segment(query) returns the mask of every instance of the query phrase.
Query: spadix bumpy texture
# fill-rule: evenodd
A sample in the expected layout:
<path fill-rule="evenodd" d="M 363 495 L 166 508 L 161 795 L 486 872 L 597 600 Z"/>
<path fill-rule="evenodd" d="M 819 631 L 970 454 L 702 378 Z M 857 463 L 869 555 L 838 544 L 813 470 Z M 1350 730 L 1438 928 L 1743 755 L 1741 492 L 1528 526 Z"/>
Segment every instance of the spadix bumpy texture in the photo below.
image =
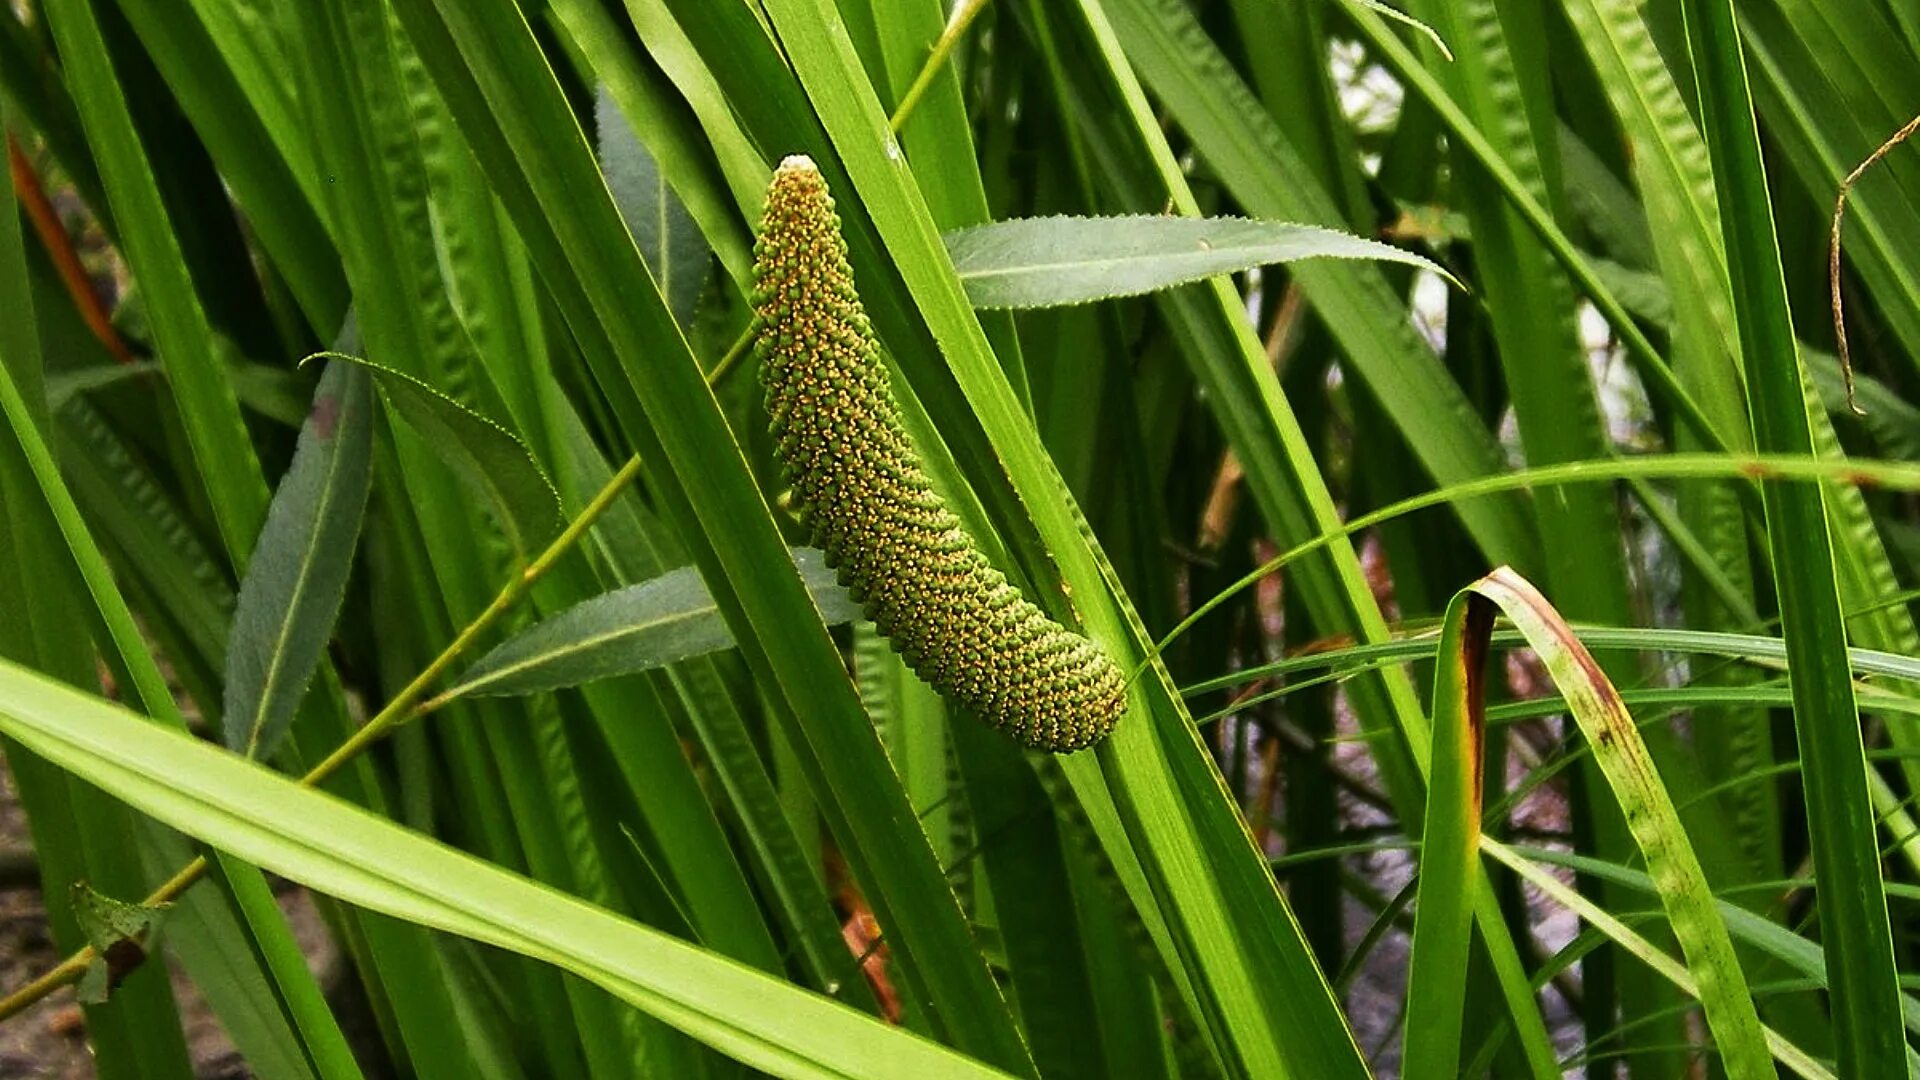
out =
<path fill-rule="evenodd" d="M 773 436 L 804 519 L 814 539 L 877 627 L 913 669 L 946 696 L 1031 747 L 1057 752 L 1080 750 L 1107 736 L 1122 712 L 1125 682 L 1111 659 L 1092 641 L 1060 625 L 1024 597 L 984 556 L 927 478 L 900 416 L 871 328 L 854 288 L 839 221 L 823 180 L 809 158 L 789 157 L 774 174 L 756 250 L 758 352 Z"/>

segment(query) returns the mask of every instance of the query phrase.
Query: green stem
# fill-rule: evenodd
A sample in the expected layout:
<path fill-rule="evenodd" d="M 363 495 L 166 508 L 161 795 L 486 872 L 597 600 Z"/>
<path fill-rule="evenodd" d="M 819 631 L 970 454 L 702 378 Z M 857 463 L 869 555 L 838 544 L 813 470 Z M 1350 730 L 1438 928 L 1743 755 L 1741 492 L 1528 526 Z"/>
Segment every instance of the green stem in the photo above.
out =
<path fill-rule="evenodd" d="M 954 12 L 919 73 L 899 103 L 889 122 L 890 130 L 897 136 L 902 130 L 905 123 L 958 43 L 972 23 L 987 5 L 988 0 L 965 0 Z"/>
<path fill-rule="evenodd" d="M 707 376 L 707 381 L 711 387 L 719 387 L 747 353 L 759 328 L 758 317 L 751 319 L 738 338 Z"/>

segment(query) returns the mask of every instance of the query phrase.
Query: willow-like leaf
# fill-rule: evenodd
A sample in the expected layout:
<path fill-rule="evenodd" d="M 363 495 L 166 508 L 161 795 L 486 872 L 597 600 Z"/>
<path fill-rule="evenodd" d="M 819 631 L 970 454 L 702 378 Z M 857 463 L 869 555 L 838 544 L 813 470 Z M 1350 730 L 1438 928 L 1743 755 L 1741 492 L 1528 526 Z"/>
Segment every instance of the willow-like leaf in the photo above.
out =
<path fill-rule="evenodd" d="M 556 689 L 643 671 L 733 646 L 734 639 L 697 569 L 686 566 L 641 583 L 620 588 L 581 603 L 514 635 L 473 664 L 441 698 L 518 695 Z M 858 617 L 859 609 L 836 580 L 818 550 L 803 548 L 792 551 L 805 583 L 828 624 L 844 623 Z"/>
<path fill-rule="evenodd" d="M 1451 277 L 1444 269 L 1413 253 L 1331 229 L 1283 222 L 1224 217 L 1200 218 L 1145 215 L 1105 217 L 1054 216 L 1003 221 L 948 232 L 942 237 L 970 301 L 978 308 L 1033 308 L 1063 306 L 1142 294 L 1261 266 L 1317 258 L 1362 259 L 1403 263 Z"/>
<path fill-rule="evenodd" d="M 596 93 L 595 112 L 599 157 L 612 195 L 676 321 L 684 330 L 691 327 L 695 311 L 710 273 L 712 257 L 696 222 L 670 185 L 651 152 L 638 137 L 605 85 Z"/>
<path fill-rule="evenodd" d="M 277 489 L 239 593 L 227 649 L 222 731 L 228 747 L 249 756 L 269 757 L 288 727 L 322 656 L 343 599 L 372 479 L 373 408 L 371 376 L 356 364 L 335 361 L 321 379 L 290 468 Z"/>
<path fill-rule="evenodd" d="M 447 464 L 485 500 L 516 549 L 525 557 L 536 553 L 562 530 L 561 505 L 556 491 L 523 442 L 510 431 L 413 376 L 347 353 L 316 353 L 366 368 L 373 374 L 381 394 L 401 419 L 416 430 Z"/>

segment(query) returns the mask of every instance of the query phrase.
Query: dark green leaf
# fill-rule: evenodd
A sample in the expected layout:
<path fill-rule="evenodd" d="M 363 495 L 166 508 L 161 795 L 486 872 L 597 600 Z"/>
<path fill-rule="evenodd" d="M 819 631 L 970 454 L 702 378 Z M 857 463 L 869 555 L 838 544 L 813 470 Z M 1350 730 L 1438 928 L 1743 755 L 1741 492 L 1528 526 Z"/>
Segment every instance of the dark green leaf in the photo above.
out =
<path fill-rule="evenodd" d="M 1831 513 L 1818 487 L 1767 482 L 1762 499 L 1795 701 L 1794 726 L 1803 762 L 1801 771 L 1822 938 L 1830 973 L 1837 1071 L 1844 1076 L 1897 1076 L 1907 1071 L 1907 1049 L 1900 1032 L 1899 985 L 1862 730 L 1847 659 L 1848 631 L 1837 590 L 1835 553 L 1828 528 Z M 1765 453 L 1810 454 L 1815 446 L 1768 182 L 1748 81 L 1743 39 L 1730 0 L 1691 0 L 1683 5 L 1689 50 L 1696 72 L 1701 128 L 1711 153 L 1756 447 Z"/>
<path fill-rule="evenodd" d="M 673 315 L 684 331 L 691 329 L 693 316 L 710 273 L 712 260 L 697 223 L 668 184 L 652 154 L 639 139 L 604 84 L 595 95 L 599 158 L 614 200 Z"/>
<path fill-rule="evenodd" d="M 349 354 L 328 352 L 316 355 L 348 360 L 371 371 L 385 400 L 403 421 L 413 428 L 488 504 L 520 554 L 530 557 L 560 532 L 563 522 L 558 494 L 523 442 L 507 429 L 411 375 Z"/>
<path fill-rule="evenodd" d="M 239 594 L 227 654 L 223 733 L 228 747 L 253 757 L 270 755 L 285 732 L 315 670 L 338 615 L 363 518 L 372 476 L 372 379 L 355 364 L 331 363 L 319 384 L 291 466 L 275 494 Z"/>
<path fill-rule="evenodd" d="M 446 692 L 445 697 L 518 695 L 566 687 L 646 670 L 733 646 L 734 638 L 695 567 L 683 567 L 642 583 L 618 589 L 579 604 L 512 637 L 480 659 Z M 803 547 L 792 551 L 805 582 L 829 625 L 858 618 L 860 609 L 837 583 L 818 550 Z"/>

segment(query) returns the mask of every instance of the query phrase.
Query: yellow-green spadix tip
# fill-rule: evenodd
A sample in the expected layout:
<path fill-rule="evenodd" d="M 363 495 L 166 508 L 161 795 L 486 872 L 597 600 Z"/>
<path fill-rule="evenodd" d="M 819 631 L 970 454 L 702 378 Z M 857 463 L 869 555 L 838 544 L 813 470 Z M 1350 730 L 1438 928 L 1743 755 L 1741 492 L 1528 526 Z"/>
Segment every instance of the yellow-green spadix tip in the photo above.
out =
<path fill-rule="evenodd" d="M 914 670 L 951 700 L 1033 748 L 1061 753 L 1081 749 L 1103 740 L 1124 713 L 1124 678 L 1100 645 L 1049 617 L 991 564 L 929 479 L 891 391 L 887 371 L 856 289 L 831 198 L 811 159 L 794 154 L 774 173 L 755 250 L 755 309 L 760 321 L 758 351 L 772 436 L 809 532 L 877 627 Z"/>

